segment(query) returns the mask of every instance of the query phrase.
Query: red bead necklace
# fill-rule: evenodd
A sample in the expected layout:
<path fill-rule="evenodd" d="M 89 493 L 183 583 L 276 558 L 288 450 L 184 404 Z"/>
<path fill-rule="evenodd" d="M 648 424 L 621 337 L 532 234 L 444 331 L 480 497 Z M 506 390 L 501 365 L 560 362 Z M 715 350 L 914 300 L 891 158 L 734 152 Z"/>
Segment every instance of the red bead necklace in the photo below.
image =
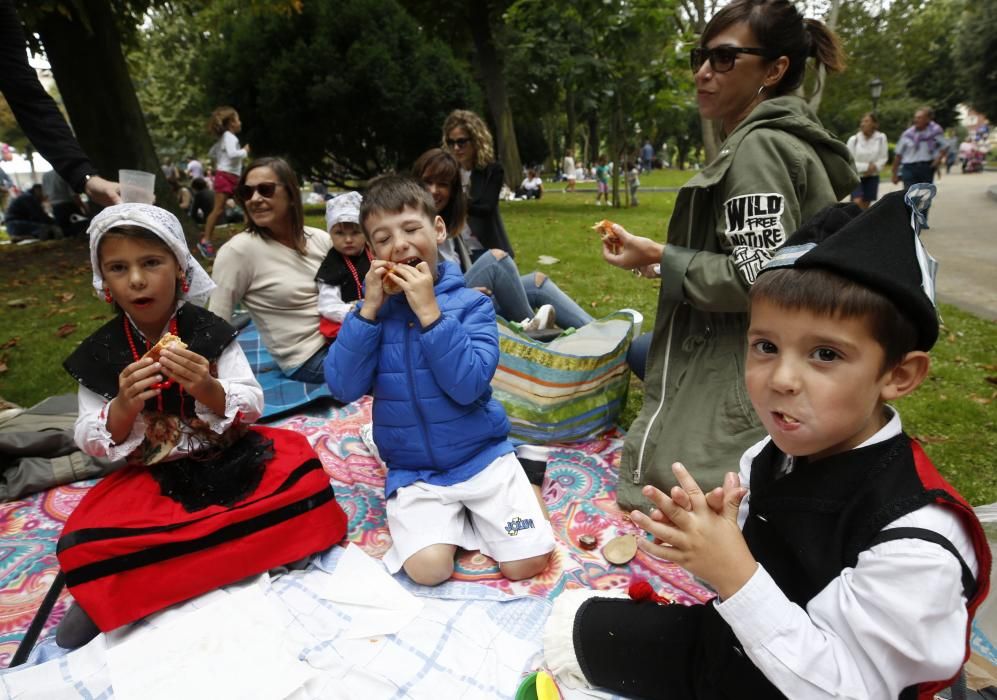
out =
<path fill-rule="evenodd" d="M 343 258 L 355 282 L 357 291 L 358 299 L 363 299 L 363 294 L 362 285 L 356 268 L 348 256 L 343 255 Z M 367 255 L 368 261 L 372 261 L 373 257 L 371 251 L 365 246 L 364 251 Z"/>
<path fill-rule="evenodd" d="M 129 321 L 127 317 L 123 317 L 124 328 L 126 336 L 134 361 L 136 362 L 140 360 L 142 356 L 138 353 Z M 171 387 L 174 382 L 174 378 L 167 378 L 162 382 L 157 382 L 150 387 L 162 391 Z M 177 322 L 175 316 L 169 320 L 169 331 L 173 336 L 178 336 Z M 163 401 L 162 394 L 157 396 L 157 406 L 159 411 L 163 412 Z M 146 338 L 146 353 L 152 346 Z M 183 394 L 183 388 L 180 386 L 180 393 Z"/>

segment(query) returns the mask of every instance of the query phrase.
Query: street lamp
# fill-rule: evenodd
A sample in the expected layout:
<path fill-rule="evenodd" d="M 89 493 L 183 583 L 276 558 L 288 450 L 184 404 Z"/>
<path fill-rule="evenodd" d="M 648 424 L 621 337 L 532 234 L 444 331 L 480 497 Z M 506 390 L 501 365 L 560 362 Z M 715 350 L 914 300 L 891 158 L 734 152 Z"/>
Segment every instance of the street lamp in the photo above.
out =
<path fill-rule="evenodd" d="M 873 106 L 872 111 L 874 115 L 876 113 L 877 105 L 883 89 L 883 83 L 878 77 L 873 79 L 868 83 Z"/>

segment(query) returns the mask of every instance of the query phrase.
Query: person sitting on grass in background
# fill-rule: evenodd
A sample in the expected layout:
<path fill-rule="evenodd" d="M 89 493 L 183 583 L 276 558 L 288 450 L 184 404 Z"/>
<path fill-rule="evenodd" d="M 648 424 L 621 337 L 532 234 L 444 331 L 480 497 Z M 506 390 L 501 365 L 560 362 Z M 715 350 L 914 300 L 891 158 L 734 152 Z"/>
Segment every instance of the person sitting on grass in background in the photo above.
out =
<path fill-rule="evenodd" d="M 387 522 L 393 543 L 383 560 L 392 573 L 403 568 L 417 584 L 436 585 L 452 577 L 456 547 L 477 550 L 496 559 L 504 576 L 515 581 L 535 576 L 546 569 L 554 544 L 552 531 L 508 440 L 510 424 L 502 406 L 493 398 L 490 383 L 498 366 L 499 350 L 495 313 L 489 298 L 466 287 L 457 265 L 439 260 L 437 247 L 448 234 L 431 196 L 414 177 L 387 175 L 372 180 L 361 205 L 360 224 L 375 256 L 365 280 L 365 298 L 347 317 L 326 359 L 325 375 L 334 398 L 346 403 L 373 394 L 373 438 L 387 467 L 385 490 Z"/>
<path fill-rule="evenodd" d="M 649 485 L 642 491 L 654 506 L 649 516 L 633 510 L 632 520 L 655 538 L 638 540 L 642 551 L 677 563 L 710 584 L 719 595 L 712 603 L 689 607 L 607 598 L 603 591 L 571 591 L 558 597 L 545 632 L 545 660 L 562 682 L 598 686 L 628 695 L 675 698 L 910 698 L 948 686 L 969 654 L 968 635 L 974 612 L 988 592 L 992 558 L 984 532 L 970 505 L 940 475 L 917 443 L 903 432 L 898 412 L 886 403 L 912 393 L 928 375 L 930 350 L 939 333 L 928 258 L 917 237 L 932 190 L 930 184 L 905 203 L 904 192 L 891 193 L 863 213 L 854 205 L 837 205 L 822 211 L 797 231 L 762 269 L 750 292 L 750 320 L 745 378 L 751 401 L 769 435 L 743 453 L 740 477 L 728 472 L 721 487 L 705 494 L 682 464 L 672 465 L 678 483 L 668 495 Z"/>
<path fill-rule="evenodd" d="M 326 227 L 331 237 L 332 247 L 316 274 L 319 296 L 320 330 L 325 337 L 334 339 L 347 315 L 363 297 L 363 281 L 369 270 L 372 256 L 359 225 L 359 215 L 362 196 L 356 191 L 339 195 L 326 202 Z"/>
<path fill-rule="evenodd" d="M 200 306 L 215 285 L 189 252 L 181 225 L 172 213 L 149 204 L 127 203 L 109 207 L 94 218 L 88 230 L 94 289 L 117 310 L 115 317 L 82 342 L 63 365 L 80 384 L 74 439 L 84 454 L 128 461 L 128 466 L 109 475 L 89 490 L 68 519 L 58 545 L 59 560 L 76 603 L 59 625 L 55 640 L 63 648 L 74 648 L 108 630 L 245 577 L 307 557 L 336 543 L 345 532 L 345 514 L 337 505 L 317 457 L 303 437 L 291 431 L 250 427 L 263 413 L 263 393 L 230 324 Z M 292 500 L 313 498 L 307 511 L 317 511 L 328 529 L 310 528 L 298 537 L 280 539 L 257 532 L 253 542 L 239 539 L 249 516 L 267 506 L 259 500 L 286 481 L 284 492 Z M 94 563 L 88 545 L 103 537 L 115 541 L 106 548 L 109 558 Z"/>
<path fill-rule="evenodd" d="M 527 199 L 541 199 L 543 192 L 543 185 L 542 180 L 534 169 L 529 169 L 526 176 L 523 180 L 517 193 L 517 196 Z"/>

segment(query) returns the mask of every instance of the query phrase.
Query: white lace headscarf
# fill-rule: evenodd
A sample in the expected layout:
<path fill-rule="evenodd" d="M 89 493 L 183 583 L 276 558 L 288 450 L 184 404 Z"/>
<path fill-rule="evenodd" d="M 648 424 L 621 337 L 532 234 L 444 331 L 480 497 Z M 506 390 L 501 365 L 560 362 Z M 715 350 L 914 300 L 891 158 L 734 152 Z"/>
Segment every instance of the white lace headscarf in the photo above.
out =
<path fill-rule="evenodd" d="M 90 256 L 93 273 L 93 286 L 99 294 L 104 294 L 105 283 L 101 273 L 98 255 L 99 245 L 103 236 L 112 229 L 124 226 L 135 226 L 151 232 L 158 236 L 172 251 L 189 286 L 188 291 L 180 295 L 182 299 L 203 306 L 211 292 L 216 286 L 210 277 L 190 253 L 181 225 L 177 218 L 167 210 L 153 205 L 137 203 L 126 203 L 105 208 L 92 221 L 89 227 Z"/>
<path fill-rule="evenodd" d="M 362 201 L 360 192 L 352 191 L 337 196 L 327 201 L 326 206 L 326 232 L 330 231 L 335 224 L 345 222 L 359 224 L 359 212 Z"/>

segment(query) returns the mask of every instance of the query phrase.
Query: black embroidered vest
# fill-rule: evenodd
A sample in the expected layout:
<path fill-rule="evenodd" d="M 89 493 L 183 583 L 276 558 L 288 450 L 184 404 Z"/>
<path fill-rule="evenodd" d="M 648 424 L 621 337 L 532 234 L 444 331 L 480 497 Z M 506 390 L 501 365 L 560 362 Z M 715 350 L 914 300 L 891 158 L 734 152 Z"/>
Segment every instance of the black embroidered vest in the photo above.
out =
<path fill-rule="evenodd" d="M 341 291 L 341 297 L 344 302 L 356 301 L 362 298 L 362 285 L 365 277 L 370 268 L 370 262 L 368 258 L 366 249 L 357 256 L 348 256 L 349 261 L 353 264 L 357 275 L 356 280 L 346 262 L 346 258 L 335 249 L 330 249 L 316 275 L 316 280 L 325 284 L 339 287 Z M 357 284 L 357 278 L 360 282 L 360 288 Z"/>
<path fill-rule="evenodd" d="M 81 385 L 111 400 L 118 394 L 119 376 L 126 366 L 135 361 L 125 333 L 122 316 L 118 315 L 82 342 L 63 363 L 64 367 Z M 178 335 L 190 348 L 213 364 L 238 333 L 234 327 L 204 308 L 188 303 L 181 307 L 176 314 Z M 163 412 L 174 415 L 195 415 L 195 400 L 185 392 L 181 394 L 179 384 L 175 383 L 162 392 Z M 145 345 L 142 334 L 132 325 L 138 353 L 143 354 Z M 158 401 L 154 398 L 147 401 L 146 411 L 158 411 Z"/>
<path fill-rule="evenodd" d="M 990 560 L 982 530 L 969 508 L 940 477 L 920 449 L 905 433 L 864 448 L 847 451 L 812 463 L 798 462 L 790 473 L 778 476 L 785 457 L 771 441 L 752 462 L 749 513 L 742 532 L 752 553 L 791 601 L 804 606 L 845 568 L 855 566 L 859 554 L 870 546 L 885 525 L 932 502 L 952 507 L 972 533 L 981 567 Z M 780 698 L 784 697 L 749 660 L 734 633 L 710 603 L 702 624 L 701 648 L 712 672 L 705 674 L 709 688 L 700 688 L 701 697 L 736 698 Z M 907 687 L 900 698 L 917 698 L 919 686 Z M 970 612 L 978 605 L 979 590 L 970 592 Z M 979 584 L 988 588 L 988 578 L 981 573 Z M 922 464 L 916 465 L 915 453 L 922 457 Z"/>

